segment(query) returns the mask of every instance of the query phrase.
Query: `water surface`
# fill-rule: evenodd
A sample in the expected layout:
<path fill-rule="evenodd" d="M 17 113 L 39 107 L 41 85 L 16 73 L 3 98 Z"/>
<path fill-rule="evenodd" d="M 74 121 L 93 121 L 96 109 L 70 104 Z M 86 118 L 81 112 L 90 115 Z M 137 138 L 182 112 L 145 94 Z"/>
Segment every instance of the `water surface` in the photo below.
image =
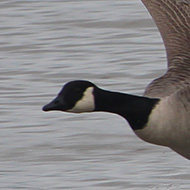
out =
<path fill-rule="evenodd" d="M 151 145 L 142 141 L 135 136 L 125 120 L 117 116 L 104 113 L 82 114 L 69 114 L 57 112 L 45 113 L 41 111 L 41 107 L 52 99 L 59 91 L 64 83 L 76 79 L 84 79 L 92 81 L 103 88 L 136 94 L 143 94 L 144 89 L 151 80 L 164 73 L 166 66 L 165 50 L 159 34 L 150 16 L 140 1 L 136 0 L 121 0 L 89 1 L 85 0 L 75 1 L 24 1 L 9 0 L 0 2 L 0 63 L 1 67 L 0 74 L 1 93 L 0 98 L 1 107 L 0 160 L 0 189 L 58 189 L 89 190 L 160 189 L 189 189 L 189 161 L 179 156 L 167 148 Z"/>

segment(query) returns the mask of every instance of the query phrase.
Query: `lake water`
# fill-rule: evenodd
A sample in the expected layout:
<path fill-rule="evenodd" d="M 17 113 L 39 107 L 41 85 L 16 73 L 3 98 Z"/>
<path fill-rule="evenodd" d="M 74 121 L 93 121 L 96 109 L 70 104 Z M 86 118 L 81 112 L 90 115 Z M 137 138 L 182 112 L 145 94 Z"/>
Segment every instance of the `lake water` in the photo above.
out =
<path fill-rule="evenodd" d="M 0 2 L 0 85 L 1 89 L 0 100 L 1 107 L 0 128 L 0 189 L 26 189 L 30 190 L 52 189 L 57 190 L 61 189 L 84 190 L 122 190 L 126 189 L 139 190 L 155 189 L 159 190 L 166 189 L 190 189 L 190 170 L 189 161 L 166 148 L 152 145 L 142 141 L 135 136 L 125 120 L 117 116 L 104 113 L 78 114 L 70 114 L 58 112 L 44 113 L 40 108 L 54 98 L 61 88 L 63 84 L 71 80 L 84 79 L 92 81 L 102 88 L 140 95 L 151 80 L 165 72 L 166 62 L 164 47 L 159 34 L 152 20 L 140 0 L 119 0 L 89 1 L 85 0 L 53 1 L 47 0 L 43 1 L 9 0 Z"/>

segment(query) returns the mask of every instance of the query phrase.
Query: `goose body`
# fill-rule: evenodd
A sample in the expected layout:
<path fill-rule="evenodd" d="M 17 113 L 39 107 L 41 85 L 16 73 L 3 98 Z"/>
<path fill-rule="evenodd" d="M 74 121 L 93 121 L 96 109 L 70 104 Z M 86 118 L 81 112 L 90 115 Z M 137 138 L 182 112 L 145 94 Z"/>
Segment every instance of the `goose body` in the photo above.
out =
<path fill-rule="evenodd" d="M 104 90 L 98 87 L 94 84 L 88 81 L 78 80 L 80 81 L 73 81 L 66 84 L 55 99 L 47 105 L 43 107 L 44 111 L 56 110 L 75 113 L 99 111 L 103 111 L 117 114 L 126 119 L 137 136 L 147 142 L 168 147 L 188 159 L 190 159 L 190 0 L 142 0 L 153 18 L 162 36 L 166 49 L 168 64 L 168 70 L 164 75 L 150 83 L 146 89 L 143 96 L 138 96 Z"/>

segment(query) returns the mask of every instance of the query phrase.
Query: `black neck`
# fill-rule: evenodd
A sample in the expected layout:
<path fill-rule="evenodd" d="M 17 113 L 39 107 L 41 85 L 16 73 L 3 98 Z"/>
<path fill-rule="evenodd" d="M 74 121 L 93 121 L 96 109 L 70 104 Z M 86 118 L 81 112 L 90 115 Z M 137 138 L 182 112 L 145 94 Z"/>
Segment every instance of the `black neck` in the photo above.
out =
<path fill-rule="evenodd" d="M 158 103 L 159 99 L 153 98 L 142 97 L 138 96 L 121 93 L 115 92 L 107 91 L 97 88 L 96 87 L 94 91 L 95 99 L 95 111 L 103 111 L 117 114 L 123 117 L 128 121 L 133 130 L 141 129 L 145 126 L 148 120 L 149 115 L 156 104 Z"/>

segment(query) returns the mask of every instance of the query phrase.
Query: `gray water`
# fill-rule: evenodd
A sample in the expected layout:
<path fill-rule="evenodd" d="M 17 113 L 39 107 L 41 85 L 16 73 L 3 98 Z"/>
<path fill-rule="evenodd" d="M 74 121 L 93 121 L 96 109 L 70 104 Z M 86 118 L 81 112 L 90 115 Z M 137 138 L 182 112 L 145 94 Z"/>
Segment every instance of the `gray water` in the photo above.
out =
<path fill-rule="evenodd" d="M 0 2 L 0 86 L 1 90 L 0 99 L 1 108 L 0 127 L 0 189 L 52 189 L 92 190 L 157 189 L 190 189 L 189 161 L 166 148 L 152 145 L 142 141 L 135 136 L 125 120 L 117 116 L 105 113 L 77 114 L 70 114 L 58 112 L 45 113 L 40 110 L 42 106 L 52 100 L 59 91 L 64 83 L 76 79 L 84 79 L 92 81 L 102 88 L 141 95 L 149 82 L 163 73 L 166 68 L 166 61 L 163 43 L 155 26 L 147 11 L 139 0 L 111 0 L 97 1 L 77 0 L 61 1 L 8 0 Z"/>

